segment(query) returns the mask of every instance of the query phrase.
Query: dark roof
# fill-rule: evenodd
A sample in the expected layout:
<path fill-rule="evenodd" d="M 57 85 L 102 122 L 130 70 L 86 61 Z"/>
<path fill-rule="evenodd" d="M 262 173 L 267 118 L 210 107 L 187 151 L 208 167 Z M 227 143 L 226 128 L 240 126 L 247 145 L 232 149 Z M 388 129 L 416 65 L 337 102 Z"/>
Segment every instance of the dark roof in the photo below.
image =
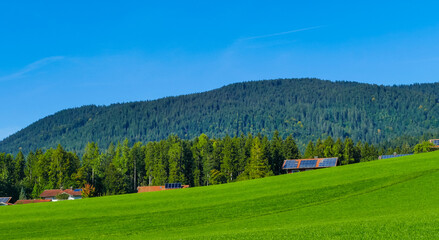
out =
<path fill-rule="evenodd" d="M 335 167 L 337 164 L 338 159 L 339 158 L 336 157 L 332 158 L 323 158 L 303 159 L 295 159 L 285 160 L 281 168 L 285 170 L 290 169 L 294 169 L 298 170 L 303 169 L 313 169 L 331 167 Z"/>
<path fill-rule="evenodd" d="M 180 183 L 166 183 L 165 186 L 166 189 L 175 189 L 182 188 L 182 184 Z"/>
<path fill-rule="evenodd" d="M 390 158 L 401 157 L 410 155 L 414 155 L 412 154 L 394 154 L 390 155 L 383 155 L 379 156 L 379 159 L 386 159 Z"/>
<path fill-rule="evenodd" d="M 7 204 L 11 199 L 11 197 L 0 197 L 0 202 L 5 203 Z"/>
<path fill-rule="evenodd" d="M 68 189 L 63 190 L 61 189 L 51 189 L 49 190 L 45 190 L 41 195 L 40 193 L 40 197 L 54 197 L 57 195 L 64 193 L 66 193 L 72 196 L 81 196 L 82 194 L 82 189 L 74 189 L 76 190 Z"/>

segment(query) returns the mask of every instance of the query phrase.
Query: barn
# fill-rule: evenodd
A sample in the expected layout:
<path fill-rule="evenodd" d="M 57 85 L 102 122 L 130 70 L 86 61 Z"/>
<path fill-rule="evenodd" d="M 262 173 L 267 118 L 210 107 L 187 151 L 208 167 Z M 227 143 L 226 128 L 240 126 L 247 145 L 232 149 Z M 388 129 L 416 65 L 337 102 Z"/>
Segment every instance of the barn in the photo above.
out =
<path fill-rule="evenodd" d="M 166 190 L 179 189 L 183 188 L 187 188 L 190 186 L 188 185 L 183 185 L 180 183 L 167 183 L 163 186 L 143 186 L 136 188 L 138 189 L 138 193 L 147 192 L 152 192 Z"/>
<path fill-rule="evenodd" d="M 56 196 L 62 195 L 66 195 L 65 201 L 66 200 L 72 200 L 81 199 L 82 197 L 82 189 L 51 189 L 49 190 L 44 190 L 40 195 L 41 198 L 47 200 L 55 201 L 59 201 L 58 197 Z"/>
<path fill-rule="evenodd" d="M 338 157 L 334 157 L 332 158 L 324 158 L 302 159 L 293 159 L 285 160 L 282 166 L 282 170 L 286 170 L 287 173 L 291 173 L 304 171 L 317 169 L 324 168 L 333 167 L 337 166 Z"/>

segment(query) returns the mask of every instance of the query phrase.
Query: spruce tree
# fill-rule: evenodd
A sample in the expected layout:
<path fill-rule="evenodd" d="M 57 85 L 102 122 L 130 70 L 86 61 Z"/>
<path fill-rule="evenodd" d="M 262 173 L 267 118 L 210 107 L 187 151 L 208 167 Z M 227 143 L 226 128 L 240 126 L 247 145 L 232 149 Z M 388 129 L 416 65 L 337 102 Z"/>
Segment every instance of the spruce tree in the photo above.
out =
<path fill-rule="evenodd" d="M 25 176 L 25 171 L 24 173 L 25 167 L 25 160 L 22 152 L 20 150 L 19 152 L 15 158 L 14 178 L 14 184 L 18 184 Z"/>
<path fill-rule="evenodd" d="M 355 151 L 354 146 L 352 139 L 351 139 L 347 137 L 345 140 L 344 145 L 343 162 L 342 160 L 341 165 L 345 165 L 347 164 L 354 163 L 355 159 L 354 158 Z"/>
<path fill-rule="evenodd" d="M 168 181 L 171 183 L 183 182 L 184 181 L 183 168 L 183 147 L 181 142 L 180 141 L 176 141 L 172 143 L 170 144 L 172 144 L 169 149 L 168 155 L 169 161 L 169 174 Z"/>
<path fill-rule="evenodd" d="M 279 135 L 279 131 L 275 131 L 274 135 L 271 142 L 272 142 L 271 147 L 271 160 L 270 164 L 275 175 L 282 173 L 281 172 L 282 165 L 284 160 L 288 158 L 284 155 L 288 152 L 286 149 L 287 148 L 282 139 Z"/>
<path fill-rule="evenodd" d="M 314 157 L 315 149 L 314 145 L 312 141 L 309 141 L 309 142 L 306 148 L 304 157 L 307 158 L 312 158 Z"/>
<path fill-rule="evenodd" d="M 222 158 L 221 167 L 221 172 L 226 176 L 227 182 L 231 182 L 232 181 L 236 178 L 237 174 L 237 151 L 234 144 L 233 140 L 227 135 L 223 140 Z"/>
<path fill-rule="evenodd" d="M 250 160 L 249 164 L 246 168 L 246 172 L 248 173 L 249 180 L 250 179 L 262 178 L 268 176 L 273 175 L 273 174 L 268 165 L 268 159 L 264 158 L 263 150 L 261 144 L 261 143 L 258 137 L 256 137 L 253 141 L 253 143 L 251 149 Z"/>
<path fill-rule="evenodd" d="M 333 153 L 333 157 L 337 157 L 338 159 L 338 164 L 340 164 L 343 160 L 343 156 L 344 146 L 342 141 L 339 137 L 336 142 L 334 144 L 332 150 Z"/>
<path fill-rule="evenodd" d="M 295 159 L 300 158 L 300 152 L 296 143 L 291 134 L 285 140 L 283 146 L 283 154 L 284 158 L 289 159 Z"/>

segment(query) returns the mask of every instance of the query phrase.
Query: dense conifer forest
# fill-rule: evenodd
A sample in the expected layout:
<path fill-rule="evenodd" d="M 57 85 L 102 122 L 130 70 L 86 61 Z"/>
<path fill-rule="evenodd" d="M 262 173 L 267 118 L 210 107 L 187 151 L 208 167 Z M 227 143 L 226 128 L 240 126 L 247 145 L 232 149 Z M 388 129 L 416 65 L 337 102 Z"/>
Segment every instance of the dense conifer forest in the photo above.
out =
<path fill-rule="evenodd" d="M 439 124 L 439 83 L 396 86 L 387 86 L 366 84 L 351 82 L 334 82 L 315 79 L 280 79 L 239 83 L 206 92 L 175 97 L 169 97 L 152 101 L 136 102 L 115 104 L 108 106 L 88 106 L 64 110 L 40 120 L 0 142 L 0 152 L 17 154 L 20 150 L 25 154 L 38 149 L 46 150 L 57 147 L 59 143 L 68 151 L 82 154 L 88 142 L 95 142 L 102 146 L 107 146 L 112 142 L 122 141 L 126 138 L 131 142 L 161 141 L 172 134 L 182 139 L 190 140 L 203 133 L 212 138 L 222 138 L 227 135 L 232 136 L 251 133 L 272 137 L 273 131 L 278 130 L 281 137 L 285 138 L 291 134 L 297 141 L 298 148 L 304 151 L 309 141 L 330 136 L 334 138 L 347 138 L 376 145 L 381 144 L 386 148 L 401 146 L 405 143 L 410 145 L 417 144 L 421 135 L 437 135 Z"/>
<path fill-rule="evenodd" d="M 397 148 L 378 148 L 371 144 L 354 141 L 350 138 L 334 140 L 330 137 L 309 142 L 304 153 L 299 152 L 295 139 L 290 135 L 283 139 L 276 130 L 271 139 L 260 134 L 254 136 L 250 134 L 231 137 L 227 135 L 223 138 L 210 138 L 206 135 L 202 134 L 191 140 L 185 140 L 173 135 L 164 140 L 144 144 L 140 142 L 130 143 L 128 139 L 100 148 L 97 143 L 91 142 L 86 145 L 82 156 L 70 151 L 66 151 L 61 145 L 44 151 L 38 150 L 25 156 L 21 151 L 14 155 L 0 152 L 0 196 L 12 196 L 14 200 L 21 199 L 38 198 L 44 189 L 67 188 L 86 188 L 89 196 L 111 195 L 136 192 L 138 186 L 153 185 L 161 185 L 178 182 L 195 186 L 204 186 L 265 177 L 285 173 L 281 170 L 284 159 L 323 157 L 339 157 L 339 165 L 375 160 L 382 154 L 421 152 L 430 151 L 430 142 L 424 142 L 413 147 L 405 144 Z"/>

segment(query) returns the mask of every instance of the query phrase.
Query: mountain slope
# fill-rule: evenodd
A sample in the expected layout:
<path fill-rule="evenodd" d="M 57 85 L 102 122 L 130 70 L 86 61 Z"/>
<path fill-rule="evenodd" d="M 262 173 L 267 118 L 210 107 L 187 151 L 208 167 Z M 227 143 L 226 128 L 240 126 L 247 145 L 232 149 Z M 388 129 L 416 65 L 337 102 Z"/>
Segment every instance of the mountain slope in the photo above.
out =
<path fill-rule="evenodd" d="M 439 151 L 429 153 L 363 163 L 234 183 L 169 191 L 123 195 L 52 203 L 44 203 L 4 207 L 0 210 L 0 238 L 5 239 L 57 239 L 61 237 L 71 239 L 85 238 L 101 239 L 282 239 L 439 239 L 439 190 L 436 185 L 439 180 Z"/>
<path fill-rule="evenodd" d="M 439 83 L 431 84 L 420 84 L 405 86 L 384 86 L 346 82 L 333 82 L 314 79 L 280 79 L 232 84 L 215 90 L 201 93 L 160 99 L 153 101 L 136 102 L 103 106 L 88 106 L 64 110 L 40 120 L 0 142 L 0 152 L 15 152 L 21 147 L 25 152 L 39 148 L 56 147 L 60 142 L 67 150 L 82 151 L 87 142 L 94 141 L 105 147 L 111 142 L 119 141 L 127 138 L 132 141 L 141 141 L 160 140 L 172 134 L 176 134 L 183 138 L 192 138 L 202 133 L 215 137 L 245 133 L 261 133 L 270 136 L 276 129 L 284 136 L 292 133 L 302 147 L 310 140 L 329 135 L 337 137 L 350 137 L 354 139 L 376 143 L 403 135 L 416 136 L 435 130 L 439 127 Z"/>

